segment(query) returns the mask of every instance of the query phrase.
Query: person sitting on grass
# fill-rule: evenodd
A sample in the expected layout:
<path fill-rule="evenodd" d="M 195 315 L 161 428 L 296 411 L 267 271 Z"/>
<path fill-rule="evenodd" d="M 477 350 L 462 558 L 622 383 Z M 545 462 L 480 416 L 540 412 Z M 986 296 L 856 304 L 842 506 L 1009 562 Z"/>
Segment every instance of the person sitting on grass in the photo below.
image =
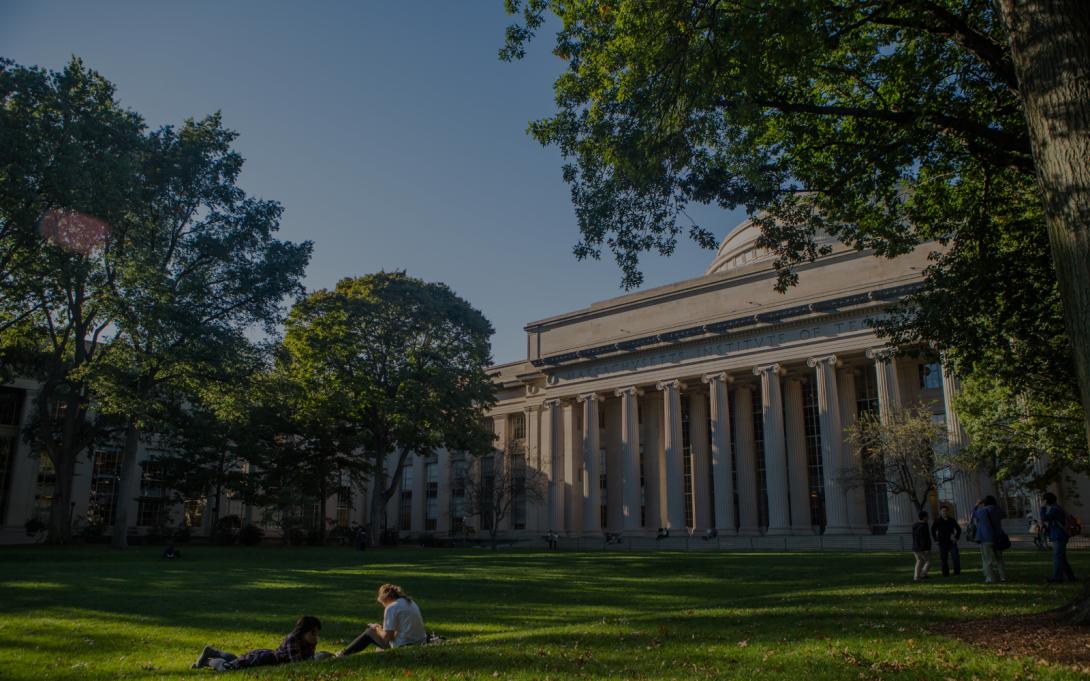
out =
<path fill-rule="evenodd" d="M 192 668 L 210 667 L 220 672 L 253 667 L 275 665 L 314 659 L 321 621 L 316 617 L 306 615 L 299 618 L 291 632 L 284 638 L 279 647 L 274 650 L 266 649 L 256 649 L 239 656 L 206 646 Z"/>
<path fill-rule="evenodd" d="M 384 608 L 383 625 L 369 624 L 366 630 L 341 651 L 337 653 L 337 657 L 343 657 L 363 650 L 372 643 L 383 649 L 422 644 L 427 641 L 427 635 L 419 606 L 395 584 L 384 584 L 378 589 L 377 600 Z"/>

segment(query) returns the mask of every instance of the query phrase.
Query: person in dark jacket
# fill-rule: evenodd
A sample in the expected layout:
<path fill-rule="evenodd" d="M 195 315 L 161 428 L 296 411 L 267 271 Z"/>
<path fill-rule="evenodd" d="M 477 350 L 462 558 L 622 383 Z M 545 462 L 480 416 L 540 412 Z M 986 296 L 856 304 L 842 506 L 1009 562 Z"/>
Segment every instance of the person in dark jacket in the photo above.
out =
<path fill-rule="evenodd" d="M 927 578 L 931 560 L 931 552 L 932 542 L 931 535 L 928 525 L 928 512 L 920 511 L 918 515 L 919 521 L 912 526 L 912 549 L 916 560 L 913 580 L 917 582 Z"/>
<path fill-rule="evenodd" d="M 961 528 L 957 521 L 951 514 L 948 506 L 944 505 L 940 507 L 940 515 L 931 527 L 931 535 L 939 547 L 942 572 L 944 577 L 950 575 L 950 558 L 952 557 L 954 576 L 960 575 L 961 568 L 959 550 L 957 543 L 961 535 Z"/>
<path fill-rule="evenodd" d="M 996 540 L 1002 531 L 1002 524 L 1003 514 L 994 496 L 989 495 L 978 501 L 973 513 L 973 519 L 977 528 L 977 540 L 981 543 L 982 565 L 986 583 L 992 583 L 996 581 L 1006 581 L 1005 566 L 1001 551 L 996 550 Z"/>
<path fill-rule="evenodd" d="M 211 667 L 219 672 L 254 667 L 276 665 L 313 659 L 321 626 L 320 619 L 312 616 L 302 616 L 296 623 L 294 628 L 275 650 L 267 649 L 253 650 L 239 656 L 206 646 L 197 660 L 190 668 Z"/>
<path fill-rule="evenodd" d="M 1052 544 L 1053 560 L 1053 570 L 1048 582 L 1061 582 L 1065 580 L 1076 581 L 1074 573 L 1066 557 L 1066 547 L 1069 538 L 1064 528 L 1067 519 L 1067 515 L 1063 508 L 1058 505 L 1056 495 L 1048 491 L 1043 497 L 1045 505 L 1040 512 L 1042 526 L 1046 527 Z"/>

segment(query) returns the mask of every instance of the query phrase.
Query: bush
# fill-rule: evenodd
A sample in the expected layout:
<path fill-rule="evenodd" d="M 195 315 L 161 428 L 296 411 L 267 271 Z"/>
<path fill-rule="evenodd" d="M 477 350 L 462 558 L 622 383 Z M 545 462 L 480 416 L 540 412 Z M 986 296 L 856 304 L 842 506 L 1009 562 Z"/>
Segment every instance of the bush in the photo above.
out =
<path fill-rule="evenodd" d="M 307 533 L 302 527 L 290 527 L 285 532 L 284 537 L 286 542 L 293 546 L 301 546 L 305 544 L 307 540 Z"/>
<path fill-rule="evenodd" d="M 316 529 L 312 529 L 306 532 L 306 543 L 311 546 L 317 546 L 322 544 L 322 534 L 320 530 Z"/>
<path fill-rule="evenodd" d="M 25 523 L 25 529 L 27 537 L 35 537 L 43 533 L 47 530 L 47 524 L 38 518 L 32 518 Z"/>
<path fill-rule="evenodd" d="M 397 546 L 399 542 L 399 531 L 395 529 L 384 529 L 380 536 L 380 545 L 387 546 Z"/>
<path fill-rule="evenodd" d="M 236 515 L 229 515 L 221 518 L 217 521 L 213 527 L 211 535 L 212 543 L 220 545 L 231 545 L 235 543 L 241 523 L 240 518 Z"/>
<path fill-rule="evenodd" d="M 238 541 L 241 545 L 248 546 L 253 546 L 259 544 L 264 538 L 265 534 L 264 530 L 251 523 L 242 527 L 237 536 Z"/>
<path fill-rule="evenodd" d="M 182 527 L 174 531 L 173 536 L 173 540 L 175 544 L 188 544 L 192 537 L 191 530 L 189 527 Z"/>

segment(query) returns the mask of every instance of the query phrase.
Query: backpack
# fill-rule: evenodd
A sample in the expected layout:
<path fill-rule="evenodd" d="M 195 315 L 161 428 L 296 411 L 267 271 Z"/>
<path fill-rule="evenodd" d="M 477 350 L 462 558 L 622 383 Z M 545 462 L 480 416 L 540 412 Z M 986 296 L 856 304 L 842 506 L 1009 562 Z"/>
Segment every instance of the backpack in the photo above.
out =
<path fill-rule="evenodd" d="M 1063 525 L 1063 530 L 1068 538 L 1082 534 L 1082 523 L 1078 518 L 1070 514 L 1067 514 Z"/>

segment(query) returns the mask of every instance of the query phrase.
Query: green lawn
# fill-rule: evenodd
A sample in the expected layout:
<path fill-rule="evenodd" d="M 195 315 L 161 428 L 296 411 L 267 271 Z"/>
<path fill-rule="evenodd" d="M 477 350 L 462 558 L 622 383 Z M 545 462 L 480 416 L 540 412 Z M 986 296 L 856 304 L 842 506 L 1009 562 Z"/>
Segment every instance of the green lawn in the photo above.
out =
<path fill-rule="evenodd" d="M 1071 670 L 1004 658 L 923 631 L 928 622 L 1047 610 L 1076 593 L 1076 586 L 1046 587 L 1048 555 L 1016 550 L 1008 556 L 1010 583 L 982 585 L 977 552 L 966 551 L 967 570 L 960 578 L 911 584 L 911 555 L 843 554 L 544 553 L 402 549 L 359 553 L 346 549 L 229 549 L 184 547 L 182 561 L 164 562 L 156 549 L 132 549 L 122 554 L 102 548 L 0 550 L 0 679 L 166 679 L 216 676 L 209 669 L 191 673 L 188 666 L 206 642 L 239 653 L 255 647 L 275 647 L 299 614 L 317 614 L 325 624 L 319 649 L 334 650 L 382 615 L 373 593 L 382 581 L 398 582 L 419 600 L 428 626 L 449 638 L 447 644 L 389 652 L 366 652 L 352 658 L 235 673 L 235 678 L 314 679 L 474 679 L 664 678 L 841 679 L 1083 679 Z M 1090 574 L 1090 554 L 1075 551 L 1072 561 L 1078 573 Z"/>

